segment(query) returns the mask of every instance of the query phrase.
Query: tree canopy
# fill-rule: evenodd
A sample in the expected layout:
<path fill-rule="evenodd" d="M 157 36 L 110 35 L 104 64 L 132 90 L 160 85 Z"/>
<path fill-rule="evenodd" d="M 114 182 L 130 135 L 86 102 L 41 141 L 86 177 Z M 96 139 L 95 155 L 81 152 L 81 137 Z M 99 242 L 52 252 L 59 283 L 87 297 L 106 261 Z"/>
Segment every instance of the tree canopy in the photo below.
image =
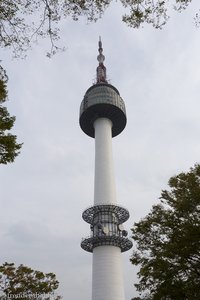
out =
<path fill-rule="evenodd" d="M 200 207 L 200 165 L 196 165 L 187 173 L 182 173 L 169 179 L 169 190 L 163 190 L 160 197 L 161 203 L 154 205 L 151 211 L 147 216 L 137 223 L 135 223 L 132 229 L 133 238 L 136 243 L 136 249 L 133 253 L 131 260 L 132 264 L 137 265 L 141 268 L 138 273 L 140 283 L 134 284 L 140 293 L 141 298 L 135 298 L 131 300 L 141 299 L 150 300 L 196 300 L 200 299 Z"/>
<path fill-rule="evenodd" d="M 58 51 L 57 41 L 59 38 L 59 23 L 63 18 L 70 17 L 74 20 L 78 20 L 82 16 L 86 17 L 87 21 L 91 22 L 99 19 L 112 2 L 111 0 L 41 0 L 11 0 L 7 1 L 3 0 L 0 3 L 0 47 L 11 47 L 15 55 L 19 56 L 30 47 L 32 42 L 37 40 L 40 37 L 44 37 L 48 36 L 50 38 L 51 46 L 48 56 L 50 56 Z M 120 0 L 121 4 L 126 9 L 122 19 L 127 25 L 134 28 L 138 28 L 145 23 L 153 25 L 156 28 L 162 28 L 166 23 L 169 17 L 169 12 L 172 7 L 179 12 L 185 9 L 193 0 Z M 198 11 L 195 18 L 198 23 Z"/>
<path fill-rule="evenodd" d="M 38 300 L 58 300 L 62 298 L 54 293 L 58 289 L 59 284 L 54 273 L 48 273 L 46 274 L 40 271 L 33 270 L 29 267 L 22 265 L 22 264 L 17 267 L 12 263 L 7 263 L 7 262 L 0 266 L 0 299 L 4 300 L 10 299 L 33 300 L 33 299 Z"/>
<path fill-rule="evenodd" d="M 3 106 L 3 104 L 7 99 L 7 81 L 8 79 L 5 71 L 0 65 L 0 164 L 6 164 L 14 161 L 15 157 L 19 154 L 19 151 L 22 145 L 23 144 L 18 144 L 16 140 L 16 136 L 11 134 L 10 131 L 11 130 L 13 126 L 15 121 L 15 117 L 13 116 L 11 117 L 6 107 Z"/>

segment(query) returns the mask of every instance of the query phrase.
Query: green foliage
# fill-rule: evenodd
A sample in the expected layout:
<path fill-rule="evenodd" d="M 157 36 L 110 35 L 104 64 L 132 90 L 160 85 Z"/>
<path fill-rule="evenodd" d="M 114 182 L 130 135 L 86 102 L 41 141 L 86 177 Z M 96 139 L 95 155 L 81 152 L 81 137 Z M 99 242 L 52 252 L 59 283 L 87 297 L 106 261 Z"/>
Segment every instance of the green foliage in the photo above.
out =
<path fill-rule="evenodd" d="M 11 47 L 15 56 L 21 56 L 26 50 L 30 48 L 32 42 L 37 41 L 38 37 L 49 37 L 51 45 L 50 50 L 47 56 L 50 56 L 54 54 L 60 49 L 57 45 L 57 41 L 59 38 L 59 28 L 58 24 L 63 18 L 70 17 L 76 21 L 82 16 L 86 17 L 87 21 L 90 22 L 98 20 L 109 6 L 112 0 L 37 0 L 2 0 L 0 3 L 0 47 Z M 171 7 L 180 12 L 186 8 L 193 0 L 120 0 L 123 6 L 128 11 L 122 16 L 122 20 L 130 27 L 137 28 L 146 23 L 152 25 L 156 28 L 162 28 L 166 23 L 169 17 L 168 12 Z M 195 17 L 196 25 L 199 21 L 198 11 Z"/>
<path fill-rule="evenodd" d="M 8 79 L 6 75 L 5 71 L 0 65 L 0 164 L 6 164 L 14 161 L 15 157 L 19 154 L 19 151 L 22 145 L 23 144 L 18 144 L 16 140 L 16 136 L 9 133 L 10 130 L 13 126 L 15 121 L 15 117 L 11 117 L 8 112 L 7 108 L 2 105 L 6 100 L 7 98 L 7 81 Z"/>
<path fill-rule="evenodd" d="M 56 278 L 55 274 L 51 273 L 46 274 L 40 271 L 37 271 L 23 265 L 19 265 L 17 268 L 13 263 L 9 263 L 5 262 L 0 268 L 0 290 L 3 294 L 1 299 L 14 299 L 29 300 L 33 299 L 38 300 L 44 299 L 42 300 L 58 300 L 62 298 L 55 295 L 55 291 L 58 287 L 59 283 Z"/>
<path fill-rule="evenodd" d="M 141 299 L 156 300 L 173 300 L 177 299 L 190 300 L 196 300 L 200 299 L 200 208 L 200 165 L 196 165 L 195 167 L 190 169 L 189 173 L 182 173 L 170 179 L 169 182 L 170 191 L 164 190 L 161 194 L 161 203 L 152 207 L 152 211 L 143 219 L 139 222 L 134 224 L 132 231 L 137 247 L 131 258 L 132 264 L 140 266 L 139 277 L 139 283 L 135 285 L 137 289 L 142 295 Z"/>
<path fill-rule="evenodd" d="M 0 103 L 2 103 L 6 100 L 7 96 L 7 81 L 8 79 L 4 69 L 0 66 Z"/>
<path fill-rule="evenodd" d="M 50 51 L 46 56 L 51 56 L 61 49 L 55 44 L 59 38 L 59 28 L 57 25 L 61 20 L 63 18 L 70 17 L 74 20 L 78 20 L 79 16 L 86 16 L 88 21 L 95 21 L 100 18 L 105 9 L 109 5 L 111 0 L 56 0 L 11 0 L 7 1 L 3 0 L 0 3 L 0 47 L 11 47 L 15 56 L 22 56 L 27 49 L 29 49 L 33 41 L 37 42 L 39 37 L 49 37 L 51 45 Z"/>

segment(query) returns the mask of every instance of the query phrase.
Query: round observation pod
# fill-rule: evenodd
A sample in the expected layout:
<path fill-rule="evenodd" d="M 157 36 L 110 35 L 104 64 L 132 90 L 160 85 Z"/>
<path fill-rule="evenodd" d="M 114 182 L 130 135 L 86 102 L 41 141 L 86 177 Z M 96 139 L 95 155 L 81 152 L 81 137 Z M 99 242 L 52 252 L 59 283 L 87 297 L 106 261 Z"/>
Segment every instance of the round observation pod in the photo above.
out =
<path fill-rule="evenodd" d="M 120 224 L 121 224 L 125 222 L 129 219 L 129 213 L 127 209 L 121 206 L 116 205 L 112 204 L 100 204 L 102 205 L 98 205 L 92 206 L 86 209 L 82 214 L 82 216 L 83 220 L 90 224 L 94 225 L 94 222 L 95 216 L 99 215 L 100 219 L 103 218 L 104 220 L 105 216 L 106 215 L 114 215 L 116 218 L 117 222 L 115 223 Z"/>
<path fill-rule="evenodd" d="M 114 137 L 121 133 L 125 127 L 127 122 L 125 104 L 118 91 L 115 87 L 109 84 L 105 83 L 99 83 L 90 87 L 87 91 L 81 104 L 80 109 L 80 116 L 79 121 L 81 129 L 89 136 L 95 138 L 95 133 L 93 124 L 96 119 L 101 118 L 107 118 L 111 120 L 112 124 L 112 137 Z"/>
<path fill-rule="evenodd" d="M 81 243 L 81 248 L 88 252 L 93 252 L 94 247 L 109 245 L 119 247 L 121 250 L 121 252 L 125 252 L 131 249 L 133 245 L 132 241 L 125 237 L 116 235 L 117 236 L 114 235 L 110 236 L 100 236 L 84 238 Z"/>

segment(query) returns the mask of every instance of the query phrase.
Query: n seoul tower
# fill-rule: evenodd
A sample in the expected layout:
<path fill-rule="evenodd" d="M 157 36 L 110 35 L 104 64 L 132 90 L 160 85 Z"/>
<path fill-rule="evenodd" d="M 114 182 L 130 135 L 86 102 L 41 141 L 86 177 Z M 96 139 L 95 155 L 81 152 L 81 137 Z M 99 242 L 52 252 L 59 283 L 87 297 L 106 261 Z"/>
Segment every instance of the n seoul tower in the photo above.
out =
<path fill-rule="evenodd" d="M 97 68 L 96 83 L 87 90 L 80 107 L 80 117 L 79 121 L 81 129 L 89 136 L 95 139 L 95 168 L 94 191 L 94 205 L 83 212 L 82 216 L 84 221 L 90 224 L 90 236 L 82 240 L 81 247 L 88 252 L 93 252 L 92 285 L 92 300 L 125 300 L 122 270 L 122 261 L 121 252 L 125 252 L 132 247 L 132 243 L 127 237 L 127 233 L 122 224 L 129 219 L 129 212 L 124 208 L 117 204 L 112 149 L 112 138 L 120 134 L 126 126 L 126 114 L 125 105 L 117 89 L 107 82 L 106 73 L 106 68 L 104 65 L 105 56 L 104 58 L 101 39 L 99 39 L 99 54 L 97 57 L 99 64 Z"/>

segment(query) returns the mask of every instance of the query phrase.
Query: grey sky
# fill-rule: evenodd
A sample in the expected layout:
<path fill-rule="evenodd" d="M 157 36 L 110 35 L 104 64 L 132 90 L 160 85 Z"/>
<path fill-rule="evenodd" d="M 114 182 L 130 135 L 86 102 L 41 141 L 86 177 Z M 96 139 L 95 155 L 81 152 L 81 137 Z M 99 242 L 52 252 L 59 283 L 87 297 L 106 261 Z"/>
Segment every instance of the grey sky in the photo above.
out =
<path fill-rule="evenodd" d="M 99 34 L 102 38 L 108 76 L 112 83 L 119 91 L 126 104 L 128 119 L 127 126 L 121 135 L 113 139 L 116 178 L 118 202 L 129 209 L 132 218 L 124 225 L 130 229 L 133 223 L 146 215 L 153 204 L 158 202 L 161 189 L 167 188 L 167 179 L 181 171 L 186 171 L 199 161 L 200 145 L 199 139 L 200 125 L 199 113 L 200 109 L 199 97 L 200 93 L 200 31 L 195 28 L 192 19 L 198 9 L 197 0 L 190 8 L 181 14 L 175 13 L 165 28 L 157 31 L 148 26 L 140 30 L 131 29 L 121 22 L 121 7 L 114 3 L 102 19 L 94 24 L 87 25 L 84 19 L 76 23 L 69 20 L 62 23 L 61 43 L 68 48 L 64 53 L 60 53 L 52 59 L 45 58 L 45 50 L 48 50 L 48 41 L 42 41 L 29 52 L 27 60 L 12 60 L 11 53 L 2 50 L 1 57 L 9 77 L 9 101 L 7 106 L 11 114 L 16 115 L 17 119 L 14 131 L 18 137 L 18 141 L 24 143 L 21 153 L 14 164 L 0 167 L 0 200 L 1 204 L 0 217 L 0 263 L 9 262 L 21 263 L 45 272 L 55 272 L 60 282 L 60 292 L 65 300 L 90 299 L 91 293 L 91 267 L 92 255 L 81 250 L 80 245 L 81 238 L 89 234 L 89 227 L 81 218 L 82 211 L 93 203 L 94 145 L 94 140 L 86 136 L 81 130 L 78 123 L 79 107 L 85 92 L 93 84 L 97 65 L 97 46 Z M 126 296 L 127 300 L 137 294 L 133 286 L 136 270 L 129 262 L 130 252 L 123 254 Z"/>

